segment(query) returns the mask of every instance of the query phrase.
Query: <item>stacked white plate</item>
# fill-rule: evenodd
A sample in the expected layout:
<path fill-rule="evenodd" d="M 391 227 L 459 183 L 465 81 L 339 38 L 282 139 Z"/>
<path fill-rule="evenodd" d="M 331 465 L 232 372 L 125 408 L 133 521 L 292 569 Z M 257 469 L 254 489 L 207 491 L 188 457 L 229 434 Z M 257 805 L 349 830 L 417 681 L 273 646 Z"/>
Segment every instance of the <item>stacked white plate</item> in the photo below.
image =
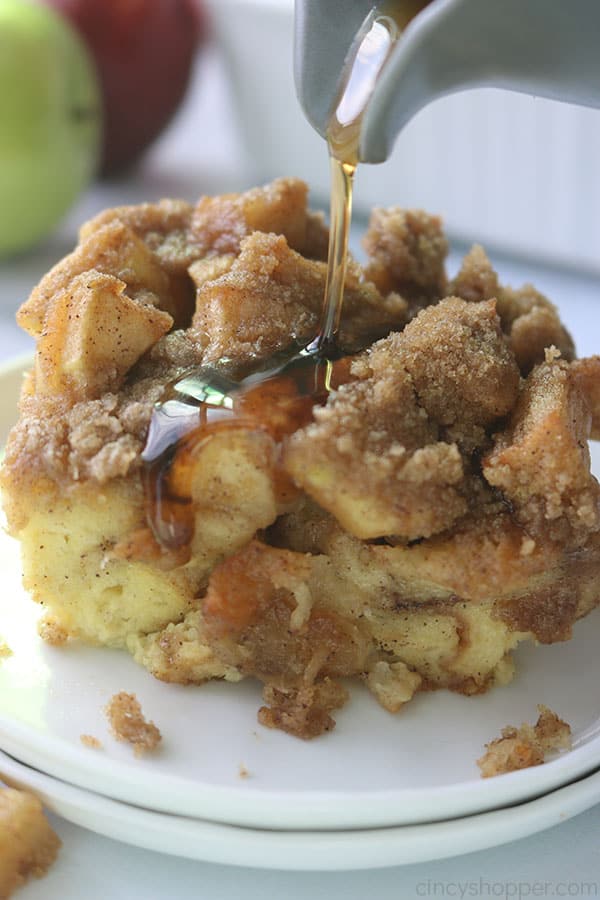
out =
<path fill-rule="evenodd" d="M 17 544 L 4 534 L 0 538 L 0 635 L 14 653 L 0 663 L 0 749 L 0 775 L 37 792 L 49 808 L 71 821 L 117 839 L 156 850 L 213 862 L 284 869 L 350 869 L 402 864 L 464 853 L 513 840 L 550 827 L 600 801 L 600 694 L 597 687 L 596 651 L 600 641 L 600 611 L 578 624 L 573 641 L 546 647 L 524 646 L 517 654 L 517 676 L 512 685 L 469 699 L 444 692 L 420 695 L 395 717 L 383 711 L 365 691 L 354 689 L 349 704 L 338 713 L 336 730 L 309 743 L 257 725 L 260 690 L 254 682 L 186 687 L 158 682 L 123 652 L 79 646 L 49 647 L 37 637 L 36 622 L 40 610 L 22 592 Z M 504 725 L 535 721 L 539 703 L 548 705 L 571 724 L 575 746 L 542 766 L 482 781 L 475 761 Z M 164 737 L 158 752 L 139 758 L 110 735 L 103 710 L 110 697 L 121 690 L 136 693 L 146 716 L 158 725 Z M 24 364 L 23 360 L 0 372 L 0 440 L 14 419 L 16 398 Z M 97 750 L 81 743 L 81 734 L 96 737 L 103 745 Z"/>

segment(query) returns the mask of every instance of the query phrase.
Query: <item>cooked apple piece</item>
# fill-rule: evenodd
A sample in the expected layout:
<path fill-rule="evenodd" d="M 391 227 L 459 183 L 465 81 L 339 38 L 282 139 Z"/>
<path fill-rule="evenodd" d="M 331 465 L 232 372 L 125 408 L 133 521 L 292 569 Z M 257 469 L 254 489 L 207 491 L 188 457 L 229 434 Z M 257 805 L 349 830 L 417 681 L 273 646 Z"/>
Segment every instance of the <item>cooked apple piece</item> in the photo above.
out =
<path fill-rule="evenodd" d="M 314 335 L 323 300 L 326 277 L 326 264 L 319 261 L 309 260 L 290 248 L 284 236 L 255 232 L 242 240 L 240 253 L 224 275 L 200 285 L 192 328 L 201 343 L 205 344 L 205 361 L 216 361 L 225 356 L 242 361 L 258 357 L 267 357 L 275 351 L 289 345 L 291 340 L 307 341 Z M 350 349 L 363 345 L 367 339 L 386 334 L 393 327 L 399 327 L 405 322 L 406 306 L 400 297 L 383 298 L 372 284 L 362 281 L 356 267 L 350 265 L 346 283 L 341 338 L 342 345 Z"/>
<path fill-rule="evenodd" d="M 35 362 L 36 391 L 41 395 L 66 393 L 77 400 L 99 396 L 104 391 L 117 389 L 124 376 L 143 353 L 156 343 L 170 328 L 173 320 L 170 315 L 152 306 L 133 301 L 125 292 L 126 284 L 118 279 L 92 270 L 74 278 L 55 300 L 47 316 L 43 333 L 38 341 Z"/>
<path fill-rule="evenodd" d="M 274 521 L 281 509 L 273 473 L 276 452 L 274 442 L 265 432 L 231 428 L 209 440 L 199 453 L 192 452 L 195 464 L 189 482 L 195 518 L 195 527 L 192 549 L 192 554 L 205 555 L 209 547 L 214 558 L 222 547 L 231 552 L 250 540 L 258 530 L 265 528 Z M 175 491 L 186 488 L 185 461 L 175 474 Z"/>
<path fill-rule="evenodd" d="M 325 407 L 314 411 L 315 422 L 291 437 L 284 451 L 284 466 L 298 484 L 323 507 L 333 513 L 342 526 L 358 537 L 365 539 L 397 534 L 410 539 L 428 536 L 449 526 L 467 510 L 467 503 L 462 493 L 464 477 L 461 455 L 456 445 L 438 442 L 438 428 L 418 405 L 409 376 L 400 369 L 392 378 L 376 380 L 372 378 L 342 386 Z"/>
<path fill-rule="evenodd" d="M 521 314 L 513 322 L 510 329 L 509 340 L 510 346 L 523 373 L 527 374 L 533 367 L 544 359 L 544 351 L 553 346 L 557 347 L 564 359 L 572 359 L 574 355 L 574 347 L 571 337 L 560 321 L 558 314 L 553 307 L 540 304 L 536 304 L 528 311 Z"/>
<path fill-rule="evenodd" d="M 197 260 L 190 266 L 188 272 L 197 290 L 200 289 L 205 283 L 213 281 L 225 274 L 230 270 L 236 258 L 234 254 L 223 254 L 225 255 L 210 256 Z"/>
<path fill-rule="evenodd" d="M 318 250 L 323 244 L 323 234 L 328 233 L 321 219 L 307 213 L 307 185 L 295 178 L 280 178 L 265 186 L 252 189 L 244 193 L 201 198 L 194 209 L 190 231 L 202 255 L 210 253 L 238 253 L 243 239 L 255 231 L 284 235 L 291 247 L 305 255 L 312 256 L 311 249 Z"/>
<path fill-rule="evenodd" d="M 257 530 L 268 527 L 285 507 L 281 503 L 274 474 L 276 463 L 276 445 L 273 439 L 258 426 L 243 422 L 220 429 L 218 423 L 214 432 L 197 429 L 181 438 L 173 458 L 163 465 L 159 457 L 148 487 L 152 497 L 150 509 L 154 533 L 166 548 L 182 548 L 200 558 L 214 558 L 222 552 L 232 552 L 251 539 Z"/>
<path fill-rule="evenodd" d="M 591 439 L 600 440 L 600 356 L 595 356 L 573 361 L 570 365 L 570 374 L 575 383 L 586 399 L 592 416 L 591 429 Z"/>
<path fill-rule="evenodd" d="M 516 516 L 536 533 L 567 540 L 569 532 L 586 535 L 600 528 L 600 486 L 590 472 L 590 457 L 587 442 L 590 432 L 590 415 L 586 400 L 570 374 L 569 365 L 548 352 L 546 362 L 536 367 L 528 377 L 507 428 L 497 436 L 494 447 L 483 461 L 483 473 L 488 482 L 499 489 L 514 506 Z"/>
<path fill-rule="evenodd" d="M 91 270 L 118 278 L 125 283 L 128 295 L 134 299 L 139 297 L 147 303 L 165 311 L 181 322 L 190 311 L 191 285 L 183 294 L 180 283 L 176 282 L 165 272 L 157 258 L 131 229 L 117 220 L 103 226 L 93 233 L 70 254 L 57 264 L 41 281 L 18 311 L 17 317 L 19 325 L 36 338 L 42 334 L 48 308 L 54 301 L 56 294 L 66 289 L 74 278 Z"/>
<path fill-rule="evenodd" d="M 127 205 L 106 209 L 81 226 L 79 233 L 80 243 L 84 242 L 105 225 L 118 222 L 128 226 L 137 236 L 141 238 L 151 251 L 155 252 L 165 270 L 171 274 L 181 275 L 199 254 L 195 246 L 190 244 L 187 238 L 193 206 L 182 200 L 163 199 L 157 203 L 147 203 L 136 205 Z"/>

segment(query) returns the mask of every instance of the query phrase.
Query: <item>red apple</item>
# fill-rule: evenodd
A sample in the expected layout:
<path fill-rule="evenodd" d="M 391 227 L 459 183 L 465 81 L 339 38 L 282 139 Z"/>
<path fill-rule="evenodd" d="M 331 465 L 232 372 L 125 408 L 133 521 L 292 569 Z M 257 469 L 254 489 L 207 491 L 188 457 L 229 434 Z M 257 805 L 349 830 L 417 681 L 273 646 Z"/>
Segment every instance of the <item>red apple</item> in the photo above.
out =
<path fill-rule="evenodd" d="M 44 0 L 50 5 L 64 13 L 85 39 L 96 62 L 103 96 L 104 114 L 104 142 L 101 166 L 101 174 L 113 174 L 131 165 L 166 126 L 183 98 L 198 45 L 204 31 L 197 0 Z"/>

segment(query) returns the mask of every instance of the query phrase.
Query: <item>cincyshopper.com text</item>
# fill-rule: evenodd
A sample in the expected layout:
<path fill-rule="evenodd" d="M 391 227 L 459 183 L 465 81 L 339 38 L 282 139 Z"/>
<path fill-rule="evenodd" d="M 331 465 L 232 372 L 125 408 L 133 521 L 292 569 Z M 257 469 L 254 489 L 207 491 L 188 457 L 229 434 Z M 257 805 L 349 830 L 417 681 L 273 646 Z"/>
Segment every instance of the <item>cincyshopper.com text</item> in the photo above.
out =
<path fill-rule="evenodd" d="M 490 881 L 480 878 L 479 880 L 461 881 L 440 881 L 430 880 L 419 882 L 416 886 L 416 896 L 421 898 L 457 898 L 461 900 L 468 898 L 498 898 L 498 900 L 522 900 L 526 898 L 591 898 L 600 897 L 600 882 L 522 881 Z"/>

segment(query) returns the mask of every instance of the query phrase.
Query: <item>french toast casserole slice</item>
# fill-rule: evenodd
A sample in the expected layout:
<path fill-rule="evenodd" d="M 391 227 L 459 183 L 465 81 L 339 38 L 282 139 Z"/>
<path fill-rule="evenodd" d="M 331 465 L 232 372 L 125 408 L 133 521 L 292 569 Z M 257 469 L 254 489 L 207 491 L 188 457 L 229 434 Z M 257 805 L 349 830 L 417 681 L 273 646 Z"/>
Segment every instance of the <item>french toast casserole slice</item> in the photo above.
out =
<path fill-rule="evenodd" d="M 201 199 L 195 206 L 177 200 L 109 210 L 82 227 L 78 247 L 45 276 L 19 311 L 18 321 L 36 340 L 35 364 L 23 383 L 19 421 L 9 436 L 1 485 L 10 531 L 21 541 L 25 587 L 47 610 L 41 633 L 51 640 L 75 639 L 125 649 L 160 680 L 183 683 L 254 677 L 265 683 L 262 723 L 307 738 L 333 727 L 332 712 L 346 700 L 343 677 L 361 677 L 383 707 L 397 712 L 417 691 L 444 688 L 474 695 L 513 676 L 512 650 L 524 639 L 548 643 L 569 639 L 573 624 L 600 600 L 600 489 L 590 470 L 588 439 L 600 433 L 600 359 L 576 359 L 573 343 L 551 302 L 529 285 L 516 290 L 502 285 L 481 246 L 472 247 L 452 281 L 444 271 L 448 245 L 438 218 L 418 211 L 374 210 L 365 238 L 366 265 L 349 262 L 333 390 L 315 400 L 292 427 L 279 422 L 286 403 L 295 401 L 293 379 L 253 393 L 233 427 L 187 432 L 170 451 L 161 474 L 186 522 L 185 540 L 163 539 L 144 454 L 152 419 L 171 387 L 197 370 L 253 370 L 290 346 L 306 345 L 316 333 L 326 274 L 327 230 L 320 216 L 307 210 L 307 187 L 296 179 L 281 179 L 243 194 Z"/>

